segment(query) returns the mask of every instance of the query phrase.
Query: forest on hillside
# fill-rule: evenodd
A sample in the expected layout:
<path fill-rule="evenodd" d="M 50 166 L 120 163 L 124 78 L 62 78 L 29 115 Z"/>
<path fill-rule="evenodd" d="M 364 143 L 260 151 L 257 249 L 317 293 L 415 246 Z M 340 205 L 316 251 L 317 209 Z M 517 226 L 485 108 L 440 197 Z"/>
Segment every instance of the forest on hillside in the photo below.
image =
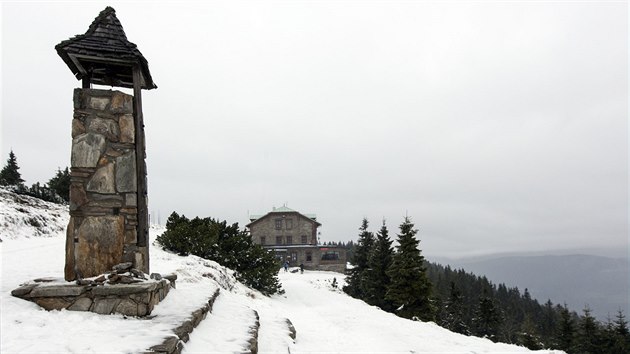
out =
<path fill-rule="evenodd" d="M 398 246 L 394 248 L 385 221 L 376 234 L 368 231 L 368 221 L 364 219 L 359 230 L 359 240 L 346 245 L 352 249 L 351 262 L 354 266 L 349 272 L 344 291 L 350 295 L 399 316 L 415 320 L 432 321 L 454 332 L 488 338 L 493 341 L 521 345 L 531 349 L 560 349 L 570 353 L 630 353 L 630 334 L 625 314 L 620 309 L 615 317 L 601 323 L 592 316 L 591 311 L 587 306 L 580 315 L 569 310 L 566 305 L 554 304 L 549 300 L 542 304 L 532 298 L 527 289 L 522 292 L 516 287 L 508 287 L 504 284 L 494 284 L 484 276 L 478 276 L 461 269 L 454 270 L 450 267 L 426 261 L 422 255 L 416 235 L 418 231 L 409 218 L 405 217 L 397 235 Z"/>

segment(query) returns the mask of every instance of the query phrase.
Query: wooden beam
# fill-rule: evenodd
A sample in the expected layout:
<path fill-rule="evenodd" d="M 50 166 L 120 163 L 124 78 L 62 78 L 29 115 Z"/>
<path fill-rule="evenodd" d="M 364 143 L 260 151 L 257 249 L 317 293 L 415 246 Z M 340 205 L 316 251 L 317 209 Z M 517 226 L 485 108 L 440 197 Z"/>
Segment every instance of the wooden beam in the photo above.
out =
<path fill-rule="evenodd" d="M 134 65 L 133 70 L 134 111 L 135 131 L 136 155 L 137 181 L 137 210 L 138 214 L 137 239 L 137 246 L 142 247 L 148 247 L 148 206 L 147 200 L 148 196 L 147 189 L 147 174 L 145 158 L 146 156 L 146 148 L 142 108 L 141 89 L 141 70 L 139 65 Z"/>

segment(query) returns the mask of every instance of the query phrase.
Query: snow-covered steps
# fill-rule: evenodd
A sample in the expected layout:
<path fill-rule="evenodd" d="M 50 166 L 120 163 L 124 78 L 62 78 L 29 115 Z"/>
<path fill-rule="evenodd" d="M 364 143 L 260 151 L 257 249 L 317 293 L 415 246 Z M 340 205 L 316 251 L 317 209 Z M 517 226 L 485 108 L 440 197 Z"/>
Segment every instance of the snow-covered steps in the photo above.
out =
<path fill-rule="evenodd" d="M 147 353 L 152 353 L 169 354 L 180 353 L 183 347 L 183 343 L 188 341 L 190 335 L 197 326 L 206 318 L 208 313 L 212 312 L 213 306 L 216 299 L 219 295 L 220 291 L 218 288 L 203 306 L 192 312 L 188 318 L 183 321 L 173 329 L 175 335 L 168 337 L 161 343 L 150 348 Z"/>
<path fill-rule="evenodd" d="M 280 317 L 274 317 L 272 313 L 266 313 L 261 316 L 259 334 L 258 346 L 260 354 L 273 353 L 290 353 L 290 347 L 296 338 L 296 330 L 292 323 L 289 319 Z"/>
<path fill-rule="evenodd" d="M 259 320 L 258 313 L 248 306 L 244 305 L 237 297 L 220 294 L 214 304 L 212 312 L 207 317 L 190 336 L 190 341 L 184 345 L 182 353 L 247 353 L 256 354 L 258 351 L 258 340 Z"/>

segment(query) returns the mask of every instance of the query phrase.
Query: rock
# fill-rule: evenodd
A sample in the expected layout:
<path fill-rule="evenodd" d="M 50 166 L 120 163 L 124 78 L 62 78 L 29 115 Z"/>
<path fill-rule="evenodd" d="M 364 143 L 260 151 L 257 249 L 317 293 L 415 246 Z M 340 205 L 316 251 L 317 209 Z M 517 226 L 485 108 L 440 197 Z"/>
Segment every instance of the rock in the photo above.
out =
<path fill-rule="evenodd" d="M 114 194 L 116 191 L 114 176 L 114 166 L 111 162 L 105 165 L 105 166 L 98 168 L 90 180 L 87 184 L 87 191 L 94 192 L 102 194 Z M 118 202 L 117 206 L 121 206 L 121 202 Z"/>
<path fill-rule="evenodd" d="M 114 311 L 114 312 L 129 316 L 138 316 L 138 305 L 133 301 L 129 299 L 123 299 L 116 307 Z"/>
<path fill-rule="evenodd" d="M 117 283 L 120 279 L 120 275 L 116 274 L 110 274 L 110 276 L 108 276 L 108 282 L 111 283 Z"/>
<path fill-rule="evenodd" d="M 80 279 L 78 280 L 76 280 L 76 284 L 81 286 L 92 285 L 94 282 L 92 280 Z"/>
<path fill-rule="evenodd" d="M 294 341 L 296 338 L 296 330 L 294 326 L 291 321 L 287 318 L 288 319 L 285 319 L 286 324 L 289 331 L 289 335 Z"/>
<path fill-rule="evenodd" d="M 107 286 L 92 288 L 91 293 L 96 296 L 106 296 L 113 295 L 117 296 L 126 295 L 137 294 L 147 292 L 151 292 L 155 291 L 157 287 L 155 283 L 146 283 L 142 283 L 134 284 L 119 284 Z"/>
<path fill-rule="evenodd" d="M 70 306 L 71 302 L 66 300 L 66 299 L 60 297 L 50 298 L 47 297 L 45 298 L 36 299 L 36 303 L 43 308 L 50 311 L 51 310 L 61 310 L 66 308 Z"/>
<path fill-rule="evenodd" d="M 111 269 L 112 266 L 119 263 L 123 248 L 124 230 L 124 219 L 120 216 L 88 216 L 83 221 L 78 228 L 77 236 L 78 241 L 75 245 L 77 258 L 76 261 L 76 268 L 86 278 L 100 275 Z"/>
<path fill-rule="evenodd" d="M 137 205 L 137 195 L 134 193 L 127 193 L 125 196 L 125 206 L 128 207 L 136 207 Z"/>
<path fill-rule="evenodd" d="M 99 110 L 105 110 L 107 107 L 110 101 L 111 100 L 107 97 L 89 97 L 88 106 L 89 108 Z"/>
<path fill-rule="evenodd" d="M 119 91 L 113 91 L 112 96 L 110 110 L 114 113 L 133 113 L 133 96 L 125 94 Z"/>
<path fill-rule="evenodd" d="M 161 353 L 173 353 L 176 349 L 180 341 L 179 337 L 175 336 L 173 336 L 166 339 L 162 342 L 162 344 L 154 346 L 150 348 L 150 351 Z"/>
<path fill-rule="evenodd" d="M 82 121 L 78 119 L 73 119 L 72 124 L 72 130 L 71 134 L 72 138 L 74 138 L 82 134 L 86 133 L 86 129 Z"/>
<path fill-rule="evenodd" d="M 89 133 L 79 135 L 79 136 L 73 139 L 71 158 L 71 167 L 96 167 L 101 155 L 105 152 L 106 142 L 104 135 Z"/>
<path fill-rule="evenodd" d="M 133 276 L 140 279 L 146 279 L 145 273 L 141 271 L 134 268 L 133 267 L 130 271 Z"/>
<path fill-rule="evenodd" d="M 57 278 L 51 277 L 41 277 L 43 278 L 38 278 L 33 280 L 34 282 L 39 283 L 45 283 L 52 282 L 56 280 L 57 280 Z"/>
<path fill-rule="evenodd" d="M 88 121 L 87 127 L 87 132 L 91 133 L 95 133 L 104 135 L 107 139 L 113 142 L 117 142 L 119 139 L 119 127 L 116 121 L 112 119 L 97 118 L 93 118 Z"/>
<path fill-rule="evenodd" d="M 73 311 L 89 311 L 90 308 L 92 304 L 92 300 L 90 298 L 86 297 L 81 297 L 77 299 L 66 309 Z"/>
<path fill-rule="evenodd" d="M 64 277 L 66 281 L 71 281 L 76 279 L 75 266 L 75 257 L 74 228 L 75 218 L 71 217 L 66 231 L 66 245 L 65 250 L 66 254 L 65 256 Z"/>
<path fill-rule="evenodd" d="M 76 210 L 80 207 L 88 203 L 87 195 L 82 183 L 72 183 L 70 187 L 70 211 Z"/>
<path fill-rule="evenodd" d="M 114 308 L 119 304 L 121 300 L 116 298 L 94 298 L 94 305 L 91 311 L 100 314 L 110 314 L 114 312 Z M 96 289 L 100 289 L 103 287 L 95 288 Z"/>
<path fill-rule="evenodd" d="M 151 279 L 156 280 L 160 280 L 162 279 L 162 275 L 158 273 L 151 273 L 150 278 Z"/>
<path fill-rule="evenodd" d="M 105 275 L 102 275 L 97 278 L 93 280 L 98 283 L 102 283 L 106 281 L 106 279 Z"/>
<path fill-rule="evenodd" d="M 134 278 L 134 277 L 126 275 L 121 275 L 120 278 L 119 282 L 122 284 L 129 284 L 138 283 L 142 282 L 142 280 Z"/>
<path fill-rule="evenodd" d="M 116 187 L 119 192 L 137 192 L 136 156 L 134 151 L 116 158 Z"/>
<path fill-rule="evenodd" d="M 18 288 L 12 291 L 11 290 L 11 295 L 17 297 L 22 297 L 30 293 L 32 289 L 38 286 L 40 284 L 24 284 L 26 285 L 22 285 Z"/>
<path fill-rule="evenodd" d="M 72 284 L 68 285 L 60 285 L 40 286 L 35 288 L 30 292 L 29 297 L 57 297 L 74 296 L 78 296 L 86 292 L 87 288 L 84 286 L 80 286 Z"/>
<path fill-rule="evenodd" d="M 112 267 L 112 270 L 118 272 L 119 274 L 122 270 L 124 272 L 130 270 L 133 266 L 134 265 L 130 262 L 123 262 L 125 263 L 120 263 Z"/>
<path fill-rule="evenodd" d="M 135 143 L 135 129 L 133 116 L 131 114 L 127 114 L 119 117 L 120 137 L 120 142 L 125 143 Z"/>

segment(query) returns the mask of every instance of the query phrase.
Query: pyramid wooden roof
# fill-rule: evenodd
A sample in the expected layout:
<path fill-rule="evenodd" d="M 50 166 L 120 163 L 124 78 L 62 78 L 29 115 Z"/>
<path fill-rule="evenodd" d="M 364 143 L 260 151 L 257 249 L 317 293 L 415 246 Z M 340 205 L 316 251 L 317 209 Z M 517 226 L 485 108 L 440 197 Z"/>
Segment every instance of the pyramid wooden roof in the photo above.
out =
<path fill-rule="evenodd" d="M 108 6 L 99 14 L 90 26 L 85 34 L 76 36 L 62 42 L 55 46 L 56 51 L 68 66 L 78 80 L 87 78 L 91 83 L 114 86 L 133 88 L 133 66 L 138 65 L 140 69 L 141 89 L 152 89 L 157 88 L 150 74 L 147 61 L 134 43 L 128 41 L 123 28 L 115 13 L 114 9 Z"/>

